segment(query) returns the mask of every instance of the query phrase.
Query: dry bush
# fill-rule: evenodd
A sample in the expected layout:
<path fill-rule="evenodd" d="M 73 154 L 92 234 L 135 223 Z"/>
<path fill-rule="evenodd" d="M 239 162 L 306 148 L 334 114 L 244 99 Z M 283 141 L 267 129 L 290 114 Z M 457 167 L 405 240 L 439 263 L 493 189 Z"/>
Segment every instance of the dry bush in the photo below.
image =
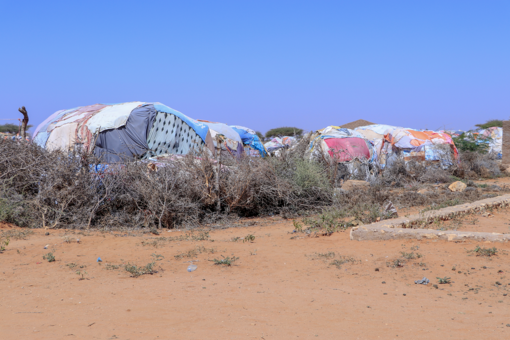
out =
<path fill-rule="evenodd" d="M 454 175 L 461 178 L 471 179 L 486 178 L 498 177 L 501 173 L 499 165 L 497 161 L 497 156 L 492 153 L 482 153 L 470 151 L 459 152 L 459 163 L 454 167 L 453 172 Z"/>
<path fill-rule="evenodd" d="M 127 227 L 173 227 L 177 225 L 195 226 L 199 223 L 211 222 L 230 214 L 234 216 L 249 216 L 314 209 L 331 203 L 332 193 L 324 170 L 318 164 L 305 161 L 297 155 L 302 149 L 286 153 L 284 157 L 267 159 L 241 158 L 222 159 L 228 166 L 222 165 L 219 172 L 219 191 L 216 185 L 218 170 L 217 162 L 204 152 L 175 159 L 163 166 L 149 169 L 146 162 L 127 161 L 106 166 L 93 156 L 74 153 L 48 152 L 33 144 L 1 140 L 0 147 L 4 160 L 0 165 L 0 219 L 20 226 L 57 228 L 61 226 L 83 228 L 92 226 Z"/>
<path fill-rule="evenodd" d="M 223 157 L 221 166 L 204 151 L 175 158 L 163 166 L 155 167 L 145 161 L 126 161 L 106 166 L 93 156 L 71 152 L 47 151 L 34 144 L 7 140 L 0 141 L 0 152 L 3 158 L 0 164 L 0 220 L 14 223 L 20 226 L 57 228 L 62 227 L 86 228 L 96 226 L 119 228 L 147 227 L 170 228 L 180 225 L 192 227 L 202 223 L 211 223 L 220 219 L 281 213 L 284 217 L 304 211 L 319 211 L 327 207 L 340 210 L 342 216 L 353 216 L 365 223 L 380 217 L 383 205 L 390 199 L 398 206 L 437 204 L 455 197 L 453 193 L 443 191 L 438 195 L 422 195 L 410 188 L 424 182 L 449 182 L 451 175 L 439 166 L 426 167 L 419 163 L 398 161 L 383 171 L 381 176 L 371 178 L 370 190 L 344 193 L 332 191 L 339 182 L 339 167 L 323 161 L 312 162 L 305 156 L 311 138 L 308 134 L 293 148 L 280 151 L 280 156 L 262 159 Z M 472 171 L 496 173 L 489 158 L 463 154 L 464 165 Z M 464 192 L 461 200 L 470 201 L 480 198 L 480 194 L 477 190 Z M 399 194 L 388 191 L 388 185 L 407 188 Z"/>

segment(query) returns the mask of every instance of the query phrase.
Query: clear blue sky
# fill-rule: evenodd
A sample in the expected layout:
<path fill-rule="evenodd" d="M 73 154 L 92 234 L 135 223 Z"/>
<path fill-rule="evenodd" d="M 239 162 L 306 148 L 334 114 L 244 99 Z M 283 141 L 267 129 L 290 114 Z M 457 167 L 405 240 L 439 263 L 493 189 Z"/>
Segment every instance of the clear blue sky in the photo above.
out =
<path fill-rule="evenodd" d="M 0 119 L 21 117 L 16 108 L 25 105 L 35 126 L 56 110 L 97 103 L 112 103 L 130 101 L 159 101 L 194 118 L 247 126 L 264 132 L 273 127 L 294 126 L 309 130 L 345 123 L 361 118 L 375 122 L 415 128 L 468 128 L 492 118 L 505 119 L 510 118 L 510 1 L 387 0 L 367 1 L 281 1 L 277 0 L 197 1 L 90 1 L 39 1 L 5 0 L 0 3 Z"/>

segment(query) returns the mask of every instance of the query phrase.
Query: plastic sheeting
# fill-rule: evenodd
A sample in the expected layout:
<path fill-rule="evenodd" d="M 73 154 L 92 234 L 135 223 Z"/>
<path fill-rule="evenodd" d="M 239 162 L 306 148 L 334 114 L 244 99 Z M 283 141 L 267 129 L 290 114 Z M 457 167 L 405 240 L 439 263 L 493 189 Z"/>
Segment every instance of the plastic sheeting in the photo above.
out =
<path fill-rule="evenodd" d="M 119 162 L 123 158 L 130 157 L 136 157 L 144 155 L 149 149 L 147 138 L 156 115 L 156 112 L 153 105 L 146 104 L 133 110 L 127 120 L 125 125 L 117 129 L 113 129 L 104 131 L 99 134 L 95 144 L 94 154 L 102 159 L 107 163 Z"/>
<path fill-rule="evenodd" d="M 322 148 L 323 156 L 329 159 L 333 158 L 340 163 L 349 162 L 355 159 L 364 159 L 372 163 L 377 161 L 377 154 L 372 143 L 359 132 L 349 129 L 336 126 L 330 126 L 318 131 L 318 135 L 315 136 L 310 144 L 311 158 L 316 157 L 319 150 Z M 320 142 L 321 148 L 317 147 Z"/>
<path fill-rule="evenodd" d="M 35 129 L 33 142 L 43 147 L 52 150 L 59 149 L 72 150 L 77 143 L 86 151 L 90 152 L 93 147 L 94 135 L 102 131 L 118 128 L 124 126 L 132 110 L 139 106 L 145 104 L 142 102 L 130 102 L 126 103 L 116 104 L 111 105 L 99 104 L 74 108 L 74 109 L 58 111 L 49 117 Z"/>
<path fill-rule="evenodd" d="M 349 138 L 328 138 L 324 139 L 324 142 L 327 146 L 330 157 L 337 160 L 337 162 L 348 162 L 356 158 L 361 159 L 370 159 L 371 157 L 367 144 L 364 139 L 355 137 Z"/>
<path fill-rule="evenodd" d="M 285 136 L 281 138 L 277 137 L 274 138 L 270 141 L 265 143 L 264 146 L 268 152 L 273 152 L 279 149 L 284 148 L 290 147 L 296 144 L 297 142 L 296 138 L 289 136 Z"/>
<path fill-rule="evenodd" d="M 198 150 L 205 144 L 212 152 L 214 149 L 212 138 L 208 127 L 192 119 L 179 112 L 178 114 L 173 113 L 170 108 L 162 110 L 162 107 L 155 105 L 157 111 L 155 119 L 147 138 L 149 150 L 144 158 L 167 154 L 187 154 L 192 150 Z"/>
<path fill-rule="evenodd" d="M 250 149 L 252 149 L 257 152 L 260 157 L 264 157 L 267 155 L 267 151 L 257 135 L 256 132 L 248 128 L 240 126 L 230 126 L 234 131 L 238 133 L 242 141 L 245 146 L 245 152 L 251 156 L 255 156 Z"/>
<path fill-rule="evenodd" d="M 479 131 L 479 135 L 478 139 L 480 142 L 484 142 L 484 139 L 491 138 L 487 142 L 489 145 L 489 152 L 492 152 L 496 154 L 498 159 L 502 159 L 502 149 L 503 133 L 503 129 L 500 127 L 492 127 L 487 129 Z"/>
<path fill-rule="evenodd" d="M 119 160 L 118 155 L 132 156 L 137 157 L 148 152 L 150 157 L 155 154 L 172 153 L 185 154 L 198 145 L 206 145 L 213 153 L 214 147 L 209 126 L 190 118 L 180 112 L 159 103 L 131 102 L 111 105 L 99 104 L 58 111 L 49 117 L 36 128 L 33 141 L 42 147 L 52 150 L 56 149 L 71 150 L 79 146 L 84 152 L 91 152 L 97 147 L 97 154 L 106 157 L 107 162 L 114 162 Z M 169 128 L 169 121 L 174 125 L 179 124 L 178 128 Z M 159 119 L 154 119 L 157 114 Z"/>

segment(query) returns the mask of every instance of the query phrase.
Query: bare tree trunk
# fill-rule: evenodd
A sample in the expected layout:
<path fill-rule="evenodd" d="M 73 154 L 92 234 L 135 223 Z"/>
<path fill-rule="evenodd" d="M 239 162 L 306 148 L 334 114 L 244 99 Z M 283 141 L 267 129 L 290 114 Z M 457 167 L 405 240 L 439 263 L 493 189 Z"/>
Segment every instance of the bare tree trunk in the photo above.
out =
<path fill-rule="evenodd" d="M 27 111 L 25 107 L 23 106 L 21 106 L 23 107 L 18 109 L 20 113 L 22 113 L 24 117 L 22 121 L 21 130 L 21 135 L 24 141 L 25 139 L 26 141 L 26 130 L 28 123 L 29 119 Z"/>
<path fill-rule="evenodd" d="M 217 163 L 216 182 L 217 202 L 217 212 L 221 211 L 221 204 L 219 179 L 220 175 L 221 165 L 221 141 L 219 135 L 216 135 L 216 159 Z"/>

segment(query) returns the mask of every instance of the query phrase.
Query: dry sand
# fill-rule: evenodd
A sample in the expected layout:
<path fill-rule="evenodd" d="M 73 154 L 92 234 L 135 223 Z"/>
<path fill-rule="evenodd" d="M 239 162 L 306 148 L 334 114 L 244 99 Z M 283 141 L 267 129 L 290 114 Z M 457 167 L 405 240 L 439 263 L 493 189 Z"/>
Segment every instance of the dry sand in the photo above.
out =
<path fill-rule="evenodd" d="M 186 232 L 163 232 L 159 235 L 91 232 L 84 235 L 72 231 L 52 230 L 47 237 L 44 230 L 37 230 L 25 240 L 12 240 L 4 253 L 0 254 L 0 339 L 10 339 L 445 339 L 510 339 L 510 333 L 510 269 L 509 244 L 479 244 L 485 247 L 497 247 L 499 255 L 488 258 L 470 253 L 478 244 L 473 242 L 451 243 L 440 241 L 402 241 L 362 242 L 350 241 L 348 231 L 336 233 L 329 237 L 312 238 L 293 233 L 292 222 L 272 218 L 273 224 L 260 227 L 261 219 L 256 226 L 210 231 L 208 241 L 157 240 L 158 237 L 177 238 Z M 122 266 L 128 262 L 143 266 L 153 260 L 153 254 L 162 255 L 156 263 L 157 274 L 133 278 Z M 216 252 L 199 254 L 194 260 L 199 269 L 191 273 L 186 270 L 190 259 L 174 257 L 202 246 Z M 387 267 L 401 256 L 401 252 L 421 254 L 421 258 L 409 260 L 400 268 Z M 222 259 L 221 255 L 239 257 L 232 267 L 215 266 L 211 259 Z M 490 223 L 506 217 L 489 218 L 477 227 L 481 231 L 496 231 Z M 231 242 L 232 237 L 243 238 L 249 234 L 256 236 L 254 242 Z M 337 268 L 331 261 L 344 258 L 353 259 Z M 438 284 L 436 277 L 451 277 L 451 284 Z M 42 259 L 51 250 L 57 260 L 51 263 Z M 432 282 L 426 286 L 413 283 L 425 276 Z M 334 259 L 319 255 L 335 252 Z M 17 230 L 3 224 L 2 231 Z M 108 265 L 120 265 L 119 269 L 107 269 Z M 76 271 L 86 272 L 82 281 Z M 104 262 L 96 263 L 99 256 Z"/>

